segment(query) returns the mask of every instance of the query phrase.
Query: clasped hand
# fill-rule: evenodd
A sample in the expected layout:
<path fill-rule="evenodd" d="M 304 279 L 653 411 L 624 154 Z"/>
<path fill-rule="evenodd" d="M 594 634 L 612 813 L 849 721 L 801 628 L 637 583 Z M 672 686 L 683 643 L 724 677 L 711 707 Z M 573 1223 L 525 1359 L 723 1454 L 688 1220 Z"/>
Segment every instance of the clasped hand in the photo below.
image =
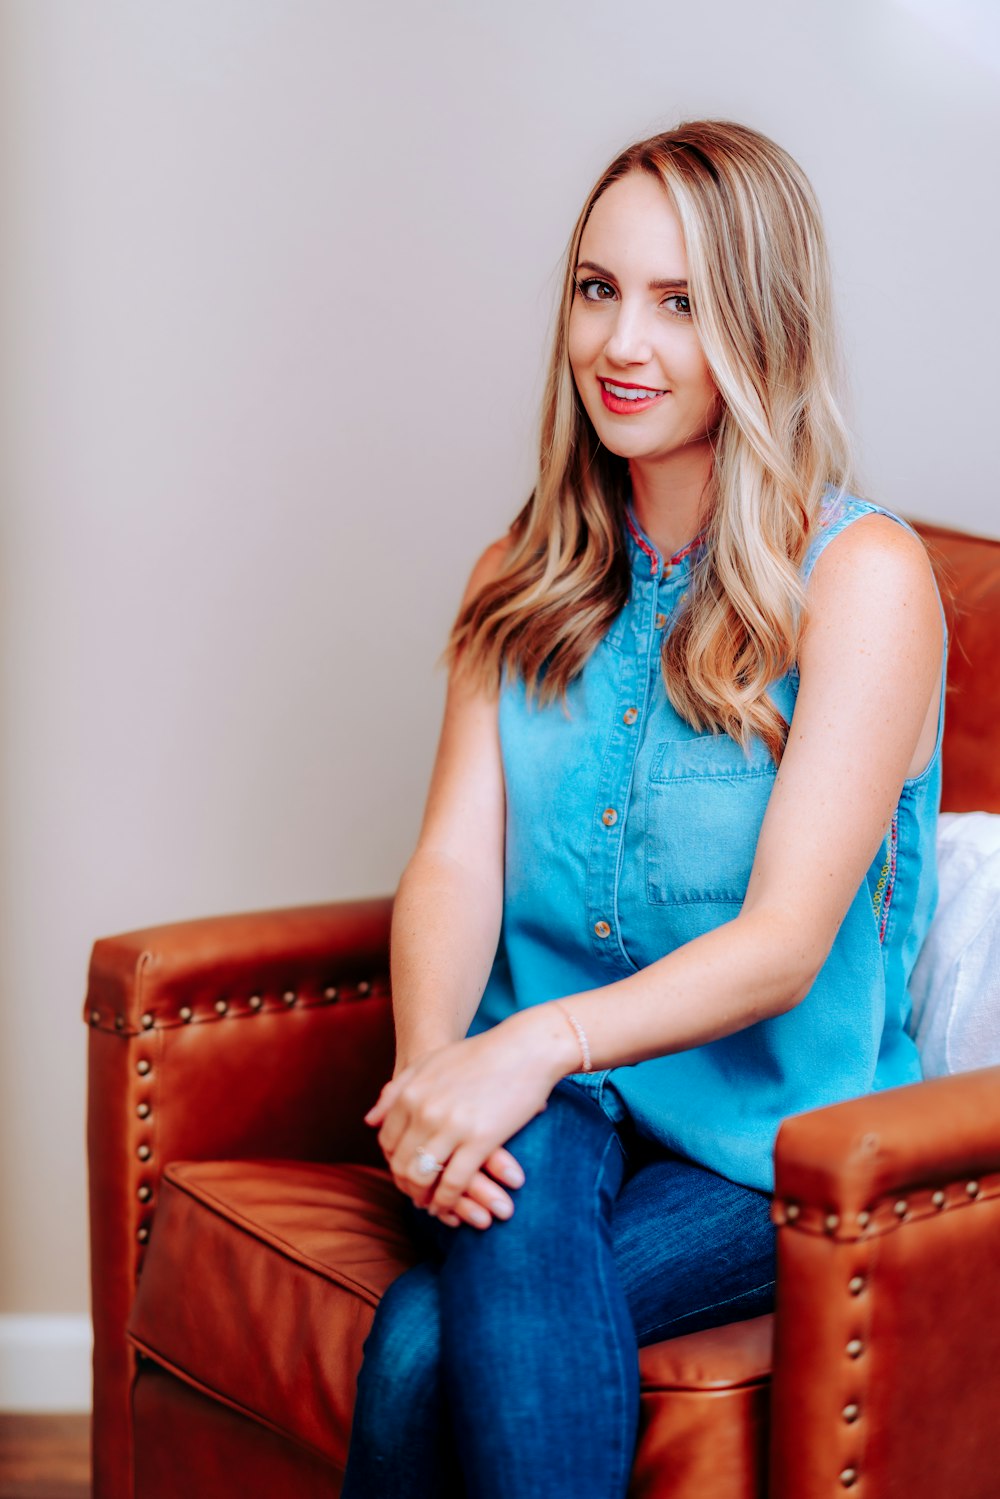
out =
<path fill-rule="evenodd" d="M 532 1054 L 525 1030 L 513 1023 L 514 1016 L 489 1030 L 424 1054 L 402 1069 L 384 1087 L 364 1121 L 379 1128 L 379 1143 L 397 1186 L 417 1204 L 453 1227 L 463 1221 L 488 1228 L 494 1215 L 509 1218 L 514 1206 L 510 1198 L 496 1183 L 501 1180 L 513 1187 L 523 1184 L 524 1171 L 502 1144 L 545 1107 L 554 1081 L 547 1058 Z M 420 1176 L 417 1156 L 421 1148 L 445 1166 L 438 1177 Z"/>

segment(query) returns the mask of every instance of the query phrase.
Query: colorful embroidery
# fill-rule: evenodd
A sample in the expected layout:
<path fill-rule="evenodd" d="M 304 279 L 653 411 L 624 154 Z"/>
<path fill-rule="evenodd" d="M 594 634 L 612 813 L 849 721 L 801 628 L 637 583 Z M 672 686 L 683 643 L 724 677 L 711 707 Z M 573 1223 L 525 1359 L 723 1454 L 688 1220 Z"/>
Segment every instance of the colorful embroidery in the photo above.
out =
<path fill-rule="evenodd" d="M 844 496 L 832 496 L 824 495 L 820 502 L 818 521 L 820 527 L 825 529 L 835 522 L 839 522 L 847 513 L 848 505 Z"/>
<path fill-rule="evenodd" d="M 895 882 L 898 840 L 898 811 L 893 813 L 886 856 L 873 896 L 873 914 L 879 925 L 878 937 L 881 945 L 884 941 L 890 907 Z"/>
<path fill-rule="evenodd" d="M 626 509 L 626 523 L 633 538 L 642 551 L 650 558 L 650 571 L 653 576 L 657 574 L 659 563 L 658 554 L 653 550 L 639 533 L 634 524 L 631 516 Z M 665 560 L 665 568 L 671 568 L 681 562 L 704 542 L 704 532 L 700 532 L 696 537 L 678 552 Z"/>

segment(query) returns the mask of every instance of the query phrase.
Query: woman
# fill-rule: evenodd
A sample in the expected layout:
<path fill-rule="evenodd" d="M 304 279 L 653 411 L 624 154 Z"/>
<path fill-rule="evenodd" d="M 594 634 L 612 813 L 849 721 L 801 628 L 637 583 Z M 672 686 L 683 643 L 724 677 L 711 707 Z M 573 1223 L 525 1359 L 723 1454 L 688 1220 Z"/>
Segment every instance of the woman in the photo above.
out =
<path fill-rule="evenodd" d="M 936 900 L 933 840 L 938 801 L 945 637 L 938 595 L 921 542 L 898 517 L 850 493 L 849 444 L 838 408 L 827 260 L 818 208 L 802 171 L 777 144 L 741 125 L 702 120 L 626 149 L 595 184 L 573 233 L 544 406 L 538 483 L 508 532 L 475 565 L 450 640 L 446 715 L 419 843 L 399 886 L 391 936 L 397 1067 L 368 1115 L 426 1254 L 386 1292 L 365 1347 L 344 1496 L 625 1496 L 639 1417 L 637 1348 L 666 1337 L 763 1313 L 773 1305 L 772 1150 L 782 1117 L 921 1076 L 907 1030 L 907 979 Z"/>

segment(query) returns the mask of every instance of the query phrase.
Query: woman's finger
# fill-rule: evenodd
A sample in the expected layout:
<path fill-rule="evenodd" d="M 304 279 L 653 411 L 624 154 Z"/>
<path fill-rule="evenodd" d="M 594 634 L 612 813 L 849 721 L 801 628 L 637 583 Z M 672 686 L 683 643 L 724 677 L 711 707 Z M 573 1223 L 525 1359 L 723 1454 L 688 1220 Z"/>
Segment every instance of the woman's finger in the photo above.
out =
<path fill-rule="evenodd" d="M 474 1174 L 457 1206 L 470 1203 L 474 1206 L 480 1206 L 492 1217 L 508 1219 L 514 1213 L 514 1204 L 510 1196 L 481 1169 Z"/>
<path fill-rule="evenodd" d="M 517 1188 L 524 1184 L 525 1176 L 523 1169 L 513 1155 L 502 1146 L 493 1151 L 484 1164 L 483 1169 L 509 1187 Z"/>
<path fill-rule="evenodd" d="M 477 1146 L 475 1142 L 466 1141 L 456 1148 L 438 1179 L 429 1203 L 438 1214 L 452 1210 L 466 1192 L 473 1177 L 480 1168 L 483 1158 L 481 1145 Z"/>
<path fill-rule="evenodd" d="M 392 1104 L 405 1082 L 410 1077 L 410 1069 L 406 1068 L 384 1085 L 376 1102 L 363 1117 L 365 1122 L 373 1126 L 381 1123 Z"/>

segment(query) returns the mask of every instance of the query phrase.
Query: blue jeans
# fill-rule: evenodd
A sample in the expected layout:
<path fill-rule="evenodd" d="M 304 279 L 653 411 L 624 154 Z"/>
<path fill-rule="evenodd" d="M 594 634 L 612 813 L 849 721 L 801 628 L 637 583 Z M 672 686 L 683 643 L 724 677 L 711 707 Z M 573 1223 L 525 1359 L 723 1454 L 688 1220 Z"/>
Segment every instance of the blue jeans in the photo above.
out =
<path fill-rule="evenodd" d="M 451 1229 L 406 1201 L 406 1209 L 427 1257 L 397 1278 L 382 1298 L 364 1348 L 342 1499 L 625 1499 L 634 1455 L 639 1415 L 638 1348 L 654 1341 L 762 1314 L 774 1307 L 775 1239 L 767 1194 L 732 1182 L 639 1136 L 605 1072 L 566 1077 L 552 1090 L 547 1107 L 505 1143 L 526 1172 L 524 1185 L 511 1191 L 515 1213 L 483 1230 L 465 1224 Z"/>

